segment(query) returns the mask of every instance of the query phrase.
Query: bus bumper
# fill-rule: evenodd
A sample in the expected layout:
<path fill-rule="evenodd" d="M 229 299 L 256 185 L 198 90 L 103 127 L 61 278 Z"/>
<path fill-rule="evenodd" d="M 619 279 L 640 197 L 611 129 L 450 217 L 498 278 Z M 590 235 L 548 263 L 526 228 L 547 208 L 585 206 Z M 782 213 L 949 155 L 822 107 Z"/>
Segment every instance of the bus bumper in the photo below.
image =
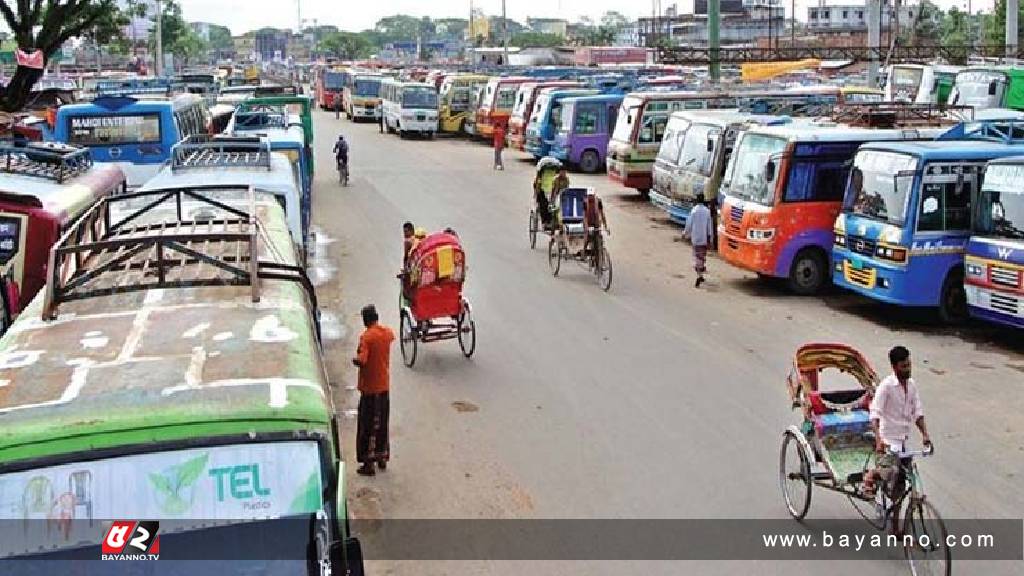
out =
<path fill-rule="evenodd" d="M 776 267 L 778 256 L 775 240 L 757 242 L 752 242 L 721 228 L 717 231 L 719 235 L 718 251 L 723 260 L 738 268 L 750 271 L 767 276 L 777 276 Z"/>
<path fill-rule="evenodd" d="M 833 248 L 832 276 L 834 284 L 873 299 L 894 305 L 933 307 L 938 306 L 937 290 L 924 289 L 918 284 L 910 282 L 905 269 L 880 263 L 875 259 L 863 257 L 846 249 Z"/>
<path fill-rule="evenodd" d="M 649 198 L 652 204 L 657 207 L 666 212 L 670 220 L 680 225 L 685 226 L 688 216 L 690 212 L 691 206 L 683 205 L 659 191 L 652 189 L 649 193 Z"/>
<path fill-rule="evenodd" d="M 1024 297 L 1011 293 L 993 290 L 989 288 L 966 284 L 965 289 L 971 316 L 977 318 L 1018 328 L 1024 328 Z"/>
<path fill-rule="evenodd" d="M 641 190 L 651 190 L 652 186 L 652 178 L 649 169 L 646 173 L 637 171 L 630 171 L 629 166 L 625 161 L 613 159 L 610 155 L 606 161 L 607 172 L 609 179 L 620 183 L 625 187 Z"/>
<path fill-rule="evenodd" d="M 352 107 L 352 115 L 354 119 L 370 119 L 379 120 L 381 113 L 380 108 L 376 106 L 361 106 L 357 105 Z"/>

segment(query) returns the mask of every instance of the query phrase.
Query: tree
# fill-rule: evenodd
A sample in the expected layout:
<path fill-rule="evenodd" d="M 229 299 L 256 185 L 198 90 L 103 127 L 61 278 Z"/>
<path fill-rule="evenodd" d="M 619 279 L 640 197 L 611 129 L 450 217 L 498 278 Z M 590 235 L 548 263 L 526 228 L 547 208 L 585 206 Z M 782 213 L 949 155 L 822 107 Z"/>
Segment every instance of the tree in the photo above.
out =
<path fill-rule="evenodd" d="M 983 34 L 985 40 L 985 44 L 992 45 L 1005 45 L 1006 0 L 996 0 L 993 12 L 990 17 L 986 19 Z M 1018 10 L 1018 47 L 1024 45 L 1024 11 L 1024 5 L 1019 5 Z"/>
<path fill-rule="evenodd" d="M 379 33 L 382 43 L 387 43 L 405 41 L 415 41 L 421 29 L 422 21 L 414 17 L 403 15 L 396 15 L 380 19 L 376 24 L 374 30 Z"/>
<path fill-rule="evenodd" d="M 215 25 L 211 25 L 209 31 L 209 40 L 210 48 L 220 53 L 231 52 L 234 50 L 234 44 L 230 29 L 224 26 Z"/>
<path fill-rule="evenodd" d="M 942 43 L 947 46 L 957 46 L 966 47 L 968 44 L 968 28 L 967 15 L 954 6 L 949 11 L 943 22 L 942 29 Z M 967 59 L 967 48 L 952 51 L 950 58 L 954 64 L 964 64 Z"/>
<path fill-rule="evenodd" d="M 59 48 L 67 41 L 97 27 L 101 20 L 119 12 L 114 0 L 47 0 L 45 7 L 43 0 L 0 0 L 0 11 L 19 49 L 26 51 L 42 50 L 45 64 Z M 27 101 L 33 86 L 42 75 L 42 70 L 18 66 L 9 83 L 0 89 L 0 108 L 10 112 L 19 110 Z"/>
<path fill-rule="evenodd" d="M 324 52 L 339 58 L 352 60 L 368 58 L 374 53 L 376 46 L 372 44 L 365 33 L 354 33 L 341 31 L 325 35 L 320 41 L 317 47 L 318 51 Z"/>
<path fill-rule="evenodd" d="M 523 32 L 511 37 L 510 44 L 519 47 L 557 47 L 564 44 L 565 39 L 558 35 L 535 32 Z"/>

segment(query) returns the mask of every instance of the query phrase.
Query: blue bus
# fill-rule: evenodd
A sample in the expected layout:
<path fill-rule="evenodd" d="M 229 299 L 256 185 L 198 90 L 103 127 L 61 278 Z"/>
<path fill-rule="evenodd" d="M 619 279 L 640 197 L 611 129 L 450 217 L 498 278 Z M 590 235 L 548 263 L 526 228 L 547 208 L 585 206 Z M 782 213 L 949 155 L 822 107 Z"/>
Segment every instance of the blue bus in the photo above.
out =
<path fill-rule="evenodd" d="M 543 92 L 538 96 L 526 128 L 524 149 L 538 159 L 547 156 L 554 141 L 555 135 L 561 124 L 562 99 L 580 96 L 597 95 L 601 91 L 594 89 L 567 89 Z"/>
<path fill-rule="evenodd" d="M 965 264 L 965 287 L 970 316 L 997 323 L 1024 329 L 1024 156 L 992 161 L 988 165 L 981 191 L 975 206 L 973 222 L 973 234 L 968 243 Z"/>
<path fill-rule="evenodd" d="M 935 141 L 907 142 L 876 142 L 861 146 L 855 157 L 844 200 L 843 212 L 836 218 L 833 254 L 833 279 L 835 284 L 880 301 L 899 305 L 937 308 L 942 320 L 949 323 L 963 320 L 968 314 L 964 283 L 964 261 L 966 245 L 971 234 L 971 210 L 981 185 L 986 163 L 995 159 L 1024 154 L 1024 140 L 1012 138 L 1014 130 L 993 130 L 988 123 L 981 123 L 976 130 L 966 131 L 961 125 Z"/>
<path fill-rule="evenodd" d="M 200 95 L 184 94 L 168 100 L 141 100 L 130 97 L 100 97 L 89 103 L 64 106 L 58 110 L 54 134 L 55 141 L 91 148 L 94 161 L 117 163 L 128 177 L 129 188 L 137 188 L 158 172 L 161 164 L 170 158 L 172 147 L 187 137 L 208 133 L 211 118 L 204 99 Z"/>

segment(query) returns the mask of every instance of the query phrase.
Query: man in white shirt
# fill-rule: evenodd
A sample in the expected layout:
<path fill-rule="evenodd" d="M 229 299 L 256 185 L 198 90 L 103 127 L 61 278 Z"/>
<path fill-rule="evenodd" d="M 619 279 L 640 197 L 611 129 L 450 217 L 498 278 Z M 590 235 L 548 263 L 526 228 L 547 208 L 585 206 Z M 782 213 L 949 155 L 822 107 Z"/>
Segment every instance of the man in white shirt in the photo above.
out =
<path fill-rule="evenodd" d="M 870 405 L 870 415 L 875 437 L 876 460 L 878 468 L 869 472 L 864 478 L 864 493 L 870 496 L 874 494 L 876 489 L 875 483 L 880 476 L 886 482 L 898 465 L 897 458 L 891 451 L 904 452 L 910 437 L 912 423 L 916 425 L 922 434 L 923 444 L 927 447 L 932 446 L 925 422 L 923 409 L 917 387 L 911 376 L 911 362 L 909 350 L 902 346 L 897 346 L 889 351 L 889 357 L 894 373 L 885 378 L 878 387 Z M 898 510 L 893 519 L 893 526 L 899 526 Z M 896 479 L 899 486 L 900 479 Z"/>
<path fill-rule="evenodd" d="M 687 219 L 683 235 L 691 240 L 694 252 L 694 268 L 698 276 L 695 282 L 695 287 L 699 288 L 705 281 L 706 263 L 707 254 L 712 241 L 713 227 L 711 213 L 702 194 L 697 194 L 696 201 Z"/>

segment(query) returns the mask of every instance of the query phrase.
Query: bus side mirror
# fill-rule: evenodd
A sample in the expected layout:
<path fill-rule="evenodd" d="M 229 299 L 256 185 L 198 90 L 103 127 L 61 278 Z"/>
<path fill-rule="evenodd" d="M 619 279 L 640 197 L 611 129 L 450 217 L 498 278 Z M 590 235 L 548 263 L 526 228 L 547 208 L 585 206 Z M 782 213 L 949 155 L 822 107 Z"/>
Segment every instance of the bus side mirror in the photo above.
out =
<path fill-rule="evenodd" d="M 776 165 L 774 160 L 768 160 L 765 169 L 765 174 L 766 182 L 770 183 L 774 181 L 776 173 Z"/>
<path fill-rule="evenodd" d="M 988 96 L 992 96 L 996 95 L 997 91 L 997 82 L 998 81 L 994 80 L 989 83 L 988 90 Z"/>

